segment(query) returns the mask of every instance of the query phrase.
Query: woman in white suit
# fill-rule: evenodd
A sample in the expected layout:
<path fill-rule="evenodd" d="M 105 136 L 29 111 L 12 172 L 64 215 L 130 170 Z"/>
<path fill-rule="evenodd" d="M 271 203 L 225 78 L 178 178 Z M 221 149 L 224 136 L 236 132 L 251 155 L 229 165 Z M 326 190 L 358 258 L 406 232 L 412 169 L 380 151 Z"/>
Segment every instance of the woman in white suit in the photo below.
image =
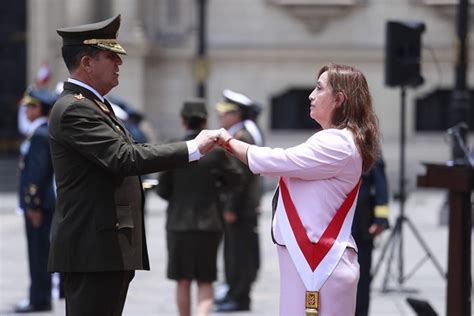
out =
<path fill-rule="evenodd" d="M 250 167 L 252 173 L 280 177 L 279 187 L 274 198 L 274 216 L 272 227 L 280 264 L 280 315 L 295 315 L 344 316 L 354 315 L 359 268 L 357 260 L 357 247 L 350 233 L 361 174 L 372 166 L 379 152 L 379 138 L 378 121 L 373 109 L 367 82 L 361 71 L 349 66 L 329 64 L 319 71 L 315 89 L 310 93 L 310 116 L 323 127 L 302 144 L 287 149 L 260 147 L 235 140 L 223 129 L 218 143 Z"/>

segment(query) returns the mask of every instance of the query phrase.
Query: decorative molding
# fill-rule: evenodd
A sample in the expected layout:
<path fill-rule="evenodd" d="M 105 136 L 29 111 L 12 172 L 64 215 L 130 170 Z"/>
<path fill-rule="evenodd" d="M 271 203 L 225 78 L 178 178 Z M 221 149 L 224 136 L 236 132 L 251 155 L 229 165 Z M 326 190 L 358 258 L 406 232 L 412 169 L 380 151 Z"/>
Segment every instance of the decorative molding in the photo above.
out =
<path fill-rule="evenodd" d="M 457 10 L 458 0 L 413 0 L 415 3 L 426 6 L 432 8 L 439 13 L 439 15 L 451 20 L 455 20 L 457 15 Z M 474 0 L 469 0 L 469 16 L 472 17 L 474 16 Z M 473 23 L 473 19 L 470 19 L 469 23 Z"/>
<path fill-rule="evenodd" d="M 356 7 L 366 3 L 368 0 L 268 0 L 273 4 L 281 7 L 291 15 L 300 20 L 307 28 L 310 32 L 318 32 L 327 24 L 329 20 L 343 16 L 347 14 Z"/>

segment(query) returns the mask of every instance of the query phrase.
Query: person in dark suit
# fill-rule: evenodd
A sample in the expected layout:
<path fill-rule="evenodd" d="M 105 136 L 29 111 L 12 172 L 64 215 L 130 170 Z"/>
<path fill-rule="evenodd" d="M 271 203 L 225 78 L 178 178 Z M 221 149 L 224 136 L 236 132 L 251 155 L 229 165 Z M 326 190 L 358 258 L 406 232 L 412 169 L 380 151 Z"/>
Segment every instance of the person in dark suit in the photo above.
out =
<path fill-rule="evenodd" d="M 250 309 L 251 300 L 250 295 L 252 285 L 256 278 L 260 263 L 258 231 L 258 217 L 260 201 L 262 193 L 262 185 L 259 176 L 251 173 L 247 166 L 231 156 L 243 172 L 243 190 L 232 196 L 227 207 L 224 211 L 224 218 L 226 225 L 224 237 L 224 257 L 226 281 L 229 288 L 227 294 L 222 298 L 216 301 L 216 312 L 244 311 Z M 253 102 L 243 94 L 227 89 L 223 91 L 224 101 L 217 103 L 216 108 L 219 115 L 220 124 L 235 138 L 254 145 L 255 140 L 246 128 L 244 123 L 247 118 L 249 109 Z"/>
<path fill-rule="evenodd" d="M 29 300 L 17 305 L 15 309 L 15 313 L 26 313 L 40 311 L 47 311 L 52 309 L 51 291 L 52 287 L 51 275 L 47 270 L 47 266 L 50 243 L 50 235 L 51 223 L 55 205 L 55 198 L 53 182 L 53 171 L 48 140 L 48 127 L 47 120 L 48 114 L 54 102 L 54 97 L 45 90 L 32 89 L 27 92 L 22 101 L 26 108 L 26 116 L 30 123 L 30 128 L 27 137 L 20 147 L 20 166 L 19 204 L 24 214 L 29 264 L 30 283 Z"/>
<path fill-rule="evenodd" d="M 353 222 L 352 233 L 358 248 L 358 259 L 360 267 L 360 276 L 358 284 L 356 304 L 356 316 L 367 316 L 369 311 L 371 277 L 372 253 L 374 246 L 373 242 L 375 237 L 389 227 L 388 216 L 389 215 L 388 208 L 389 196 L 388 185 L 385 170 L 385 164 L 383 159 L 379 158 L 371 169 L 363 175 Z"/>
<path fill-rule="evenodd" d="M 122 122 L 115 117 L 112 107 L 104 96 L 119 83 L 119 67 L 126 52 L 116 39 L 120 23 L 120 14 L 102 22 L 56 30 L 63 40 L 62 55 L 71 77 L 64 83 L 64 90 L 50 112 L 49 139 L 57 189 L 57 202 L 52 227 L 52 237 L 48 268 L 52 272 L 63 272 L 66 304 L 66 314 L 70 316 L 121 315 L 129 286 L 136 270 L 149 270 L 143 211 L 144 195 L 139 175 L 185 166 L 198 159 L 213 147 L 219 132 L 204 130 L 193 140 L 166 145 L 136 144 Z"/>
<path fill-rule="evenodd" d="M 177 303 L 180 316 L 191 316 L 191 300 L 190 293 L 192 280 L 196 280 L 198 288 L 198 310 L 197 315 L 208 315 L 213 303 L 213 290 L 212 283 L 217 277 L 217 253 L 223 230 L 221 195 L 237 192 L 241 177 L 241 171 L 221 148 L 216 148 L 197 163 L 188 168 L 162 172 L 159 176 L 158 194 L 169 202 L 167 210 L 166 230 L 167 234 L 168 258 L 167 278 L 177 281 Z M 181 112 L 182 123 L 186 131 L 186 135 L 183 140 L 193 139 L 207 125 L 207 113 L 203 99 L 197 99 L 185 102 Z"/>

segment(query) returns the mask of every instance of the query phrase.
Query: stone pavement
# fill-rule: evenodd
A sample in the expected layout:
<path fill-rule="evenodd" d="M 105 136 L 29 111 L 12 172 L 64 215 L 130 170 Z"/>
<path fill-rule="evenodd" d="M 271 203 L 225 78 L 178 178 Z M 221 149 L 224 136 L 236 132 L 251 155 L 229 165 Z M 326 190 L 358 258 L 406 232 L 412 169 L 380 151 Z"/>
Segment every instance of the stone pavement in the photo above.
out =
<path fill-rule="evenodd" d="M 131 285 L 123 316 L 176 315 L 174 282 L 167 280 L 165 276 L 166 256 L 164 224 L 166 203 L 154 194 L 148 192 L 146 225 L 151 267 L 151 272 L 138 271 Z M 0 193 L 0 315 L 11 315 L 12 305 L 26 297 L 28 287 L 27 258 L 23 218 L 15 213 L 16 195 L 11 193 Z M 430 260 L 426 260 L 400 288 L 396 283 L 398 255 L 391 261 L 388 286 L 396 291 L 388 293 L 381 293 L 382 279 L 386 275 L 387 257 L 383 262 L 382 267 L 374 278 L 372 296 L 371 315 L 384 316 L 416 315 L 405 301 L 408 296 L 428 300 L 440 316 L 446 314 L 446 282 L 440 275 Z M 412 221 L 445 271 L 447 267 L 447 226 L 440 224 L 440 211 L 444 206 L 446 193 L 440 190 L 417 189 L 410 185 L 410 193 L 405 208 L 406 214 Z M 260 237 L 262 257 L 262 266 L 252 294 L 252 312 L 234 313 L 243 316 L 271 316 L 278 315 L 279 275 L 276 253 L 269 235 L 271 194 L 269 190 L 262 202 L 262 212 L 260 224 Z M 446 154 L 440 142 L 430 143 L 430 137 L 418 141 L 425 144 L 423 148 L 419 148 L 419 143 L 415 142 L 409 145 L 408 156 L 415 163 L 410 163 L 407 172 L 408 181 L 414 182 L 414 178 L 421 169 L 418 161 L 442 161 Z M 403 237 L 405 248 L 403 256 L 405 267 L 404 275 L 409 274 L 412 269 L 426 254 L 408 227 L 404 225 Z M 397 144 L 384 145 L 384 151 L 389 166 L 388 171 L 391 183 L 396 183 L 397 157 Z M 54 304 L 54 311 L 50 313 L 39 313 L 36 315 L 64 315 L 64 301 L 55 299 Z M 385 232 L 378 242 L 373 261 L 377 262 L 381 247 L 385 244 L 389 234 Z M 390 207 L 393 224 L 398 213 L 397 201 L 391 201 Z M 218 292 L 222 287 L 222 269 L 220 269 L 220 277 L 215 287 Z M 283 143 L 288 140 L 283 137 L 277 140 Z M 397 188 L 392 187 L 392 193 Z"/>
<path fill-rule="evenodd" d="M 174 302 L 174 283 L 165 278 L 166 255 L 165 251 L 164 214 L 166 203 L 152 193 L 147 201 L 147 234 L 152 270 L 148 272 L 139 271 L 131 285 L 129 294 L 123 315 L 143 316 L 148 315 L 178 315 Z M 8 315 L 14 303 L 24 298 L 27 292 L 28 281 L 25 237 L 22 217 L 14 213 L 13 209 L 9 207 L 11 211 L 2 210 L 0 214 L 0 249 L 1 253 L 0 270 L 0 315 Z M 404 285 L 409 289 L 419 290 L 415 294 L 396 292 L 385 294 L 380 292 L 387 260 L 385 260 L 374 281 L 371 315 L 415 315 L 405 302 L 405 297 L 411 296 L 427 299 L 440 314 L 444 315 L 446 292 L 445 283 L 430 260 L 424 263 Z M 432 190 L 419 190 L 411 195 L 406 205 L 407 212 L 440 263 L 446 270 L 447 228 L 439 225 L 437 215 L 444 202 L 445 195 L 442 191 Z M 237 313 L 241 315 L 278 315 L 278 297 L 279 285 L 278 264 L 275 251 L 268 234 L 270 222 L 270 210 L 265 207 L 261 218 L 260 231 L 262 250 L 262 267 L 253 292 L 252 313 Z M 406 249 L 403 259 L 408 273 L 417 261 L 423 258 L 424 252 L 407 228 L 404 237 Z M 16 198 L 14 194 L 1 194 L 2 207 L 13 206 Z M 42 315 L 64 315 L 64 301 L 55 300 L 54 313 L 42 313 Z M 390 287 L 396 287 L 397 265 L 393 262 L 391 276 L 388 283 Z M 261 205 L 270 205 L 271 193 L 267 193 Z M 385 233 L 384 240 L 378 240 L 379 250 L 389 234 Z M 395 202 L 391 206 L 392 214 L 397 214 Z M 219 289 L 220 283 L 216 282 L 216 289 Z M 374 256 L 377 261 L 378 252 Z"/>

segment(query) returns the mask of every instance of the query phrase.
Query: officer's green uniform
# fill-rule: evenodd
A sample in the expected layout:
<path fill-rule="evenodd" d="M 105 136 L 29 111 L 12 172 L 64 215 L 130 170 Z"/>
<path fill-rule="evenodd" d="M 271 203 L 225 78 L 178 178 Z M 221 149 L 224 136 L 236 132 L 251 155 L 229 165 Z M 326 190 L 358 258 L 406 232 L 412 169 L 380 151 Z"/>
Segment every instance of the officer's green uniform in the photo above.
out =
<path fill-rule="evenodd" d="M 133 278 L 134 270 L 149 270 L 143 211 L 144 195 L 139 175 L 187 165 L 189 158 L 187 145 L 183 142 L 167 145 L 135 144 L 120 120 L 116 118 L 107 100 L 102 101 L 91 91 L 74 83 L 66 82 L 62 93 L 52 110 L 49 128 L 49 139 L 57 187 L 57 204 L 52 226 L 52 240 L 48 267 L 50 271 L 64 272 L 67 315 L 121 315 L 129 282 Z M 72 28 L 57 30 L 63 38 L 63 45 L 89 45 L 122 54 L 126 53 L 116 40 L 120 19 L 119 15 L 103 22 Z"/>
<path fill-rule="evenodd" d="M 226 195 L 239 190 L 242 174 L 237 164 L 232 162 L 222 148 L 216 148 L 190 167 L 162 172 L 159 177 L 158 194 L 169 202 L 167 210 L 167 218 L 166 223 L 168 255 L 167 275 L 169 279 L 178 280 L 195 280 L 205 282 L 215 281 L 217 277 L 217 270 L 216 263 L 218 246 L 223 232 L 222 205 L 221 196 Z M 190 101 L 185 103 L 181 113 L 182 117 L 188 121 L 208 118 L 203 101 Z M 188 130 L 184 140 L 191 140 L 198 134 L 200 130 Z"/>
<path fill-rule="evenodd" d="M 250 294 L 252 285 L 256 279 L 260 263 L 258 228 L 258 210 L 262 193 L 262 187 L 261 178 L 250 171 L 248 166 L 239 161 L 236 157 L 230 156 L 240 168 L 243 175 L 243 189 L 236 192 L 231 199 L 227 210 L 236 213 L 237 222 L 226 225 L 224 239 L 224 256 L 226 275 L 226 279 L 229 289 L 225 297 L 217 301 L 217 312 L 227 312 L 245 310 L 250 310 L 251 300 Z M 236 100 L 225 96 L 225 102 L 221 102 L 216 105 L 216 109 L 221 113 L 240 111 L 243 119 L 249 106 Z M 234 138 L 249 144 L 255 144 L 255 140 L 246 128 L 242 120 L 229 129 Z"/>

